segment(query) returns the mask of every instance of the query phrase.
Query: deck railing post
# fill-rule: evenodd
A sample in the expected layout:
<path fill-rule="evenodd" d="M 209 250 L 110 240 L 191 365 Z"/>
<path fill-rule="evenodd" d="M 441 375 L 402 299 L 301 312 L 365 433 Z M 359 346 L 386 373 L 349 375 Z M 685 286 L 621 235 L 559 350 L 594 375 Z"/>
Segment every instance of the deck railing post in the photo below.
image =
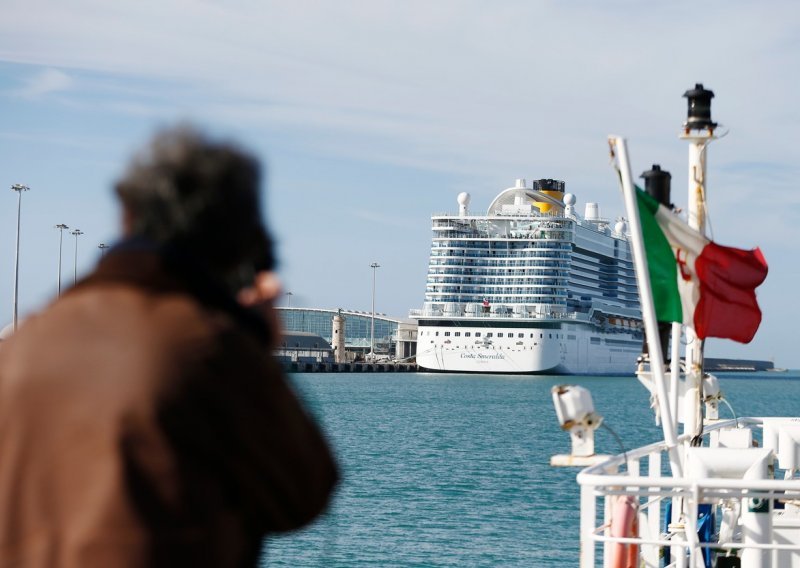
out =
<path fill-rule="evenodd" d="M 595 543 L 592 536 L 595 527 L 596 517 L 596 500 L 593 486 L 582 484 L 580 488 L 580 499 L 581 503 L 580 512 L 580 568 L 595 568 Z"/>
<path fill-rule="evenodd" d="M 647 516 L 648 526 L 651 538 L 655 538 L 659 536 L 661 532 L 661 514 L 662 500 L 658 498 L 661 490 L 657 487 L 651 487 L 647 508 Z M 656 450 L 649 454 L 648 459 L 648 477 L 652 479 L 657 479 L 661 477 L 661 450 Z M 658 546 L 648 546 L 642 548 L 642 555 L 647 568 L 658 568 L 660 563 Z"/>

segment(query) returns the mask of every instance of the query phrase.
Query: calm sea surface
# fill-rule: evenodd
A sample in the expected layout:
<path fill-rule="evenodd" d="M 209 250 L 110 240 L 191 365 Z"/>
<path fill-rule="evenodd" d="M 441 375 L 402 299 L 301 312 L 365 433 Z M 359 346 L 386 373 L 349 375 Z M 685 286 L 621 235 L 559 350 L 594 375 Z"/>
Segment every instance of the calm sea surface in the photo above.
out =
<path fill-rule="evenodd" d="M 294 567 L 427 566 L 577 566 L 578 490 L 574 480 L 578 470 L 550 468 L 550 455 L 568 452 L 569 438 L 557 425 L 550 392 L 552 386 L 565 383 L 580 384 L 592 390 L 595 406 L 630 449 L 662 438 L 649 408 L 649 395 L 635 378 L 607 377 L 494 376 L 489 375 L 401 374 L 295 374 L 291 380 L 327 433 L 343 471 L 343 479 L 328 514 L 304 530 L 270 538 L 265 545 L 265 565 Z M 800 372 L 720 375 L 722 390 L 738 415 L 800 415 Z M 608 432 L 600 429 L 595 440 L 598 452 L 619 454 L 619 447 Z M 731 416 L 727 407 L 721 405 L 721 417 Z"/>

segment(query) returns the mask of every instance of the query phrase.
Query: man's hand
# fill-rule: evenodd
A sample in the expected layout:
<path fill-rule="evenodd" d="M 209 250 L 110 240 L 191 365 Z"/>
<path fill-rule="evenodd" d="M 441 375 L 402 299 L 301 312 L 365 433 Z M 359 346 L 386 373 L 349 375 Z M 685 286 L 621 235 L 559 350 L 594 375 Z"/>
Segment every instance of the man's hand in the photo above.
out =
<path fill-rule="evenodd" d="M 278 277 L 273 271 L 263 271 L 256 274 L 253 285 L 245 288 L 240 291 L 237 298 L 239 303 L 260 313 L 265 319 L 269 328 L 272 343 L 271 347 L 275 347 L 279 343 L 281 334 L 281 325 L 274 307 L 275 300 L 280 296 L 282 288 Z"/>

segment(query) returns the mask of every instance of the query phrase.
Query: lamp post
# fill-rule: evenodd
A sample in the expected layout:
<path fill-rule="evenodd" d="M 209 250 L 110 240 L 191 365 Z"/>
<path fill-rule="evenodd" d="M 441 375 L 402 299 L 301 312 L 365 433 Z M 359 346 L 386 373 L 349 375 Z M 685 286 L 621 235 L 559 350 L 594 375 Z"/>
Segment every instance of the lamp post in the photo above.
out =
<path fill-rule="evenodd" d="M 293 293 L 289 291 L 287 291 L 284 295 L 286 296 L 287 302 L 287 307 L 290 308 L 291 308 L 291 298 L 293 295 Z"/>
<path fill-rule="evenodd" d="M 101 258 L 104 256 L 106 248 L 107 250 L 111 246 L 104 243 L 101 243 L 97 245 L 101 252 Z"/>
<path fill-rule="evenodd" d="M 57 292 L 57 296 L 60 297 L 61 293 L 62 262 L 63 235 L 63 230 L 70 228 L 65 224 L 59 224 L 54 227 L 59 230 L 59 244 L 58 267 Z"/>
<path fill-rule="evenodd" d="M 21 211 L 21 205 L 22 193 L 29 190 L 29 187 L 22 184 L 13 184 L 10 188 L 18 193 L 18 207 L 17 226 L 16 241 L 15 264 L 15 280 L 14 287 L 13 310 L 12 327 L 14 332 L 16 332 L 18 325 L 18 289 L 19 279 L 18 275 L 19 269 L 19 253 L 20 233 Z"/>
<path fill-rule="evenodd" d="M 369 265 L 373 270 L 372 302 L 371 334 L 371 342 L 370 359 L 374 360 L 375 356 L 374 347 L 374 338 L 375 316 L 375 293 L 376 271 L 380 266 L 378 263 L 374 262 Z"/>
<path fill-rule="evenodd" d="M 84 233 L 78 229 L 75 229 L 70 233 L 75 236 L 75 243 L 74 266 L 74 270 L 73 285 L 75 285 L 77 281 L 77 264 L 78 242 L 78 237 Z"/>

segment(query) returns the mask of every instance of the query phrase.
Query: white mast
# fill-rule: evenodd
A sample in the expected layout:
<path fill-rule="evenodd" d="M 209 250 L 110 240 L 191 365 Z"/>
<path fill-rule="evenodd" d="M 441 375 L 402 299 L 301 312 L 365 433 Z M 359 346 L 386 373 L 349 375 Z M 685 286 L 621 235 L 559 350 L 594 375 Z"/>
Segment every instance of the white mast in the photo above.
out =
<path fill-rule="evenodd" d="M 695 88 L 687 91 L 684 95 L 688 100 L 688 113 L 681 138 L 689 142 L 688 195 L 687 210 L 688 224 L 704 236 L 706 233 L 706 150 L 709 143 L 715 139 L 714 130 L 718 125 L 711 120 L 711 99 L 714 95 L 712 91 L 704 89 L 702 84 L 697 83 Z M 703 420 L 700 387 L 703 375 L 703 342 L 697 338 L 694 328 L 687 324 L 686 329 L 685 373 L 687 389 L 683 404 L 684 416 L 684 433 L 698 434 Z M 684 285 L 679 280 L 679 286 Z"/>

